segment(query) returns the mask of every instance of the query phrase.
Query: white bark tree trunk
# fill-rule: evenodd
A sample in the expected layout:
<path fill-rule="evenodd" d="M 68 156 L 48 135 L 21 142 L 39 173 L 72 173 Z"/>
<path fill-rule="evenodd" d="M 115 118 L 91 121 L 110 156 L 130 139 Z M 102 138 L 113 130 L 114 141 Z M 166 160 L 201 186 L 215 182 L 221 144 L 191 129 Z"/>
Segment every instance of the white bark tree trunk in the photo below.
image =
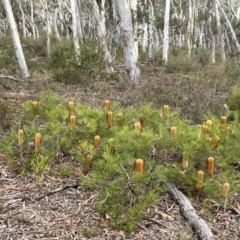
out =
<path fill-rule="evenodd" d="M 18 0 L 18 3 L 19 7 L 22 17 L 22 24 L 23 36 L 25 39 L 26 35 L 26 27 L 25 24 L 26 26 L 25 20 L 25 16 L 24 12 L 22 8 L 22 5 L 20 0 Z"/>
<path fill-rule="evenodd" d="M 100 13 L 99 7 L 96 1 L 97 0 L 92 0 L 92 9 L 95 21 L 97 34 L 98 40 L 100 42 L 101 50 L 102 50 L 104 55 L 104 59 L 106 62 L 106 67 L 109 72 L 113 72 L 112 63 L 112 62 L 109 51 L 108 50 L 106 40 L 106 34 L 104 22 L 104 19 L 102 19 L 102 15 Z"/>
<path fill-rule="evenodd" d="M 166 0 L 165 10 L 164 25 L 163 42 L 163 55 L 162 57 L 163 63 L 167 63 L 168 59 L 168 55 L 169 39 L 169 23 L 170 7 L 170 0 Z"/>
<path fill-rule="evenodd" d="M 31 8 L 31 18 L 32 30 L 33 38 L 35 39 L 36 38 L 36 34 L 34 20 L 34 13 L 33 4 L 32 0 L 29 0 L 29 1 Z"/>
<path fill-rule="evenodd" d="M 22 77 L 28 77 L 30 76 L 25 59 L 20 41 L 19 36 L 14 18 L 11 6 L 9 0 L 2 0 L 3 5 L 6 13 L 10 28 L 11 36 L 13 43 L 13 44 L 15 51 L 16 59 L 17 57 L 19 67 Z"/>
<path fill-rule="evenodd" d="M 235 45 L 239 54 L 240 51 L 240 46 L 236 36 L 235 32 L 232 27 L 231 23 L 228 18 L 226 14 L 219 1 L 217 0 L 215 0 L 224 16 L 225 19 L 227 23 L 231 33 L 233 39 L 235 43 Z"/>
<path fill-rule="evenodd" d="M 77 60 L 80 54 L 80 47 L 78 39 L 78 36 L 77 23 L 79 19 L 77 17 L 77 7 L 76 0 L 71 0 L 71 6 L 72 22 L 72 28 L 73 38 L 74 46 L 76 54 L 76 58 Z"/>
<path fill-rule="evenodd" d="M 189 58 L 191 57 L 191 53 L 192 43 L 191 39 L 192 35 L 192 0 L 189 0 L 188 19 L 187 32 L 186 36 L 187 34 L 186 38 L 188 49 L 188 54 Z"/>
<path fill-rule="evenodd" d="M 217 2 L 215 2 L 215 12 L 216 20 L 218 35 L 218 39 L 220 48 L 221 56 L 221 61 L 224 62 L 226 61 L 225 49 L 224 48 L 224 43 L 222 30 L 222 26 L 220 22 L 220 18 L 218 8 Z"/>
<path fill-rule="evenodd" d="M 137 9 L 138 1 L 136 0 L 130 0 L 130 4 L 131 8 L 133 14 L 132 15 L 133 27 L 133 31 L 134 45 L 137 59 L 138 57 L 138 31 L 137 14 Z"/>
<path fill-rule="evenodd" d="M 59 40 L 61 40 L 61 37 L 60 37 L 57 25 L 57 21 L 58 9 L 56 6 L 54 9 L 53 23 L 53 27 L 55 34 L 56 38 Z"/>
<path fill-rule="evenodd" d="M 110 17 L 111 27 L 110 34 L 111 32 L 110 41 L 110 54 L 112 61 L 116 58 L 116 51 L 118 38 L 119 32 L 119 28 L 117 22 L 116 8 L 115 5 L 114 0 L 111 0 L 109 1 L 110 5 Z"/>
<path fill-rule="evenodd" d="M 140 74 L 140 71 L 137 65 L 137 56 L 134 45 L 133 33 L 132 22 L 130 5 L 128 0 L 114 0 L 116 8 L 116 10 L 119 20 L 120 28 L 120 32 L 122 43 L 124 57 L 126 70 L 129 77 L 131 83 L 138 84 L 139 82 L 138 78 Z"/>

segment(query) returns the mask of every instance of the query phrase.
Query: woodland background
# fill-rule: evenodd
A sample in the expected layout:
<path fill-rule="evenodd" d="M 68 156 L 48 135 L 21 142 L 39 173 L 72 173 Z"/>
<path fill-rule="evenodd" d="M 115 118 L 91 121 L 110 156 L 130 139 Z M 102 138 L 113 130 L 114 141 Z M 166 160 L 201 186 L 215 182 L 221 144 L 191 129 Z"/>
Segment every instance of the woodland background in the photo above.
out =
<path fill-rule="evenodd" d="M 1 238 L 50 239 L 195 239 L 199 238 L 181 215 L 179 208 L 164 188 L 156 182 L 156 190 L 161 193 L 152 205 L 144 210 L 144 215 L 138 223 L 133 218 L 134 226 L 129 219 L 129 226 L 125 229 L 123 223 L 111 217 L 110 211 L 104 214 L 98 211 L 98 203 L 101 191 L 105 186 L 100 184 L 97 188 L 70 188 L 45 198 L 41 201 L 35 199 L 51 190 L 78 183 L 82 178 L 81 162 L 75 162 L 76 155 L 59 150 L 50 162 L 51 172 L 38 174 L 22 162 L 19 156 L 12 157 L 19 149 L 16 143 L 17 129 L 21 127 L 24 116 L 32 117 L 27 107 L 31 101 L 38 99 L 42 105 L 46 104 L 52 111 L 51 119 L 55 117 L 54 106 L 50 103 L 59 103 L 58 108 L 63 102 L 72 101 L 94 109 L 101 109 L 105 99 L 109 99 L 115 108 L 120 108 L 134 113 L 149 102 L 153 108 L 161 110 L 163 105 L 169 105 L 174 117 L 179 113 L 179 126 L 187 124 L 194 126 L 205 123 L 206 117 L 219 118 L 223 115 L 227 116 L 233 130 L 232 134 L 215 153 L 201 148 L 204 158 L 210 153 L 220 158 L 226 157 L 231 163 L 224 165 L 224 159 L 216 167 L 215 181 L 221 183 L 227 178 L 233 187 L 229 195 L 227 208 L 221 199 L 215 198 L 215 185 L 206 188 L 203 192 L 195 196 L 188 193 L 187 186 L 182 181 L 194 182 L 194 177 L 181 179 L 177 187 L 189 197 L 199 216 L 203 218 L 211 229 L 216 239 L 240 239 L 239 219 L 240 215 L 239 176 L 240 163 L 237 141 L 238 137 L 240 101 L 239 85 L 240 37 L 240 2 L 236 0 L 229 1 L 163 0 L 88 0 L 71 0 L 47 1 L 19 0 L 15 1 L 3 0 L 0 3 L 0 161 L 1 190 L 0 205 Z M 177 146 L 167 150 L 158 145 L 155 157 L 164 166 L 169 167 L 169 176 L 174 175 L 178 171 L 184 177 L 184 172 L 173 161 L 181 161 L 181 152 Z M 146 191 L 155 184 L 148 180 L 142 183 Z M 23 124 L 30 127 L 40 118 Z M 131 181 L 122 189 L 131 190 Z M 193 175 L 196 165 L 187 172 Z M 151 121 L 151 110 L 146 111 Z M 23 158 L 28 159 L 28 148 Z M 197 152 L 193 155 L 197 158 L 202 155 Z M 128 190 L 124 196 L 132 197 Z M 53 100 L 52 93 L 59 99 Z M 63 107 L 59 112 L 65 114 Z M 146 193 L 137 193 L 142 197 Z M 179 137 L 179 142 L 185 140 Z M 133 168 L 131 164 L 128 171 Z M 30 158 L 36 157 L 30 154 Z"/>

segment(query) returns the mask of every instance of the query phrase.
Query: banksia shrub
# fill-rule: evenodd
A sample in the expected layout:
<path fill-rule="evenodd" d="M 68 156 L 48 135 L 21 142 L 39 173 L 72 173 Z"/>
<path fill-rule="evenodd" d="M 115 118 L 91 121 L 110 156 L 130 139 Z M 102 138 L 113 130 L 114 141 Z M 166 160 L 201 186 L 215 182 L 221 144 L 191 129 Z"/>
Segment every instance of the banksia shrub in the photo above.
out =
<path fill-rule="evenodd" d="M 204 172 L 202 171 L 198 171 L 197 174 L 196 189 L 198 190 L 202 189 L 204 180 Z"/>
<path fill-rule="evenodd" d="M 76 122 L 76 117 L 72 115 L 71 117 L 70 115 L 70 125 L 72 129 L 75 128 Z"/>
<path fill-rule="evenodd" d="M 100 143 L 100 136 L 96 135 L 94 138 L 94 148 L 95 150 L 99 150 L 100 148 L 99 149 Z"/>
<path fill-rule="evenodd" d="M 34 143 L 35 148 L 35 152 L 39 152 L 40 151 L 41 139 L 41 133 L 37 133 L 35 136 Z"/>
<path fill-rule="evenodd" d="M 33 113 L 36 113 L 34 114 L 38 113 L 39 109 L 39 105 L 37 101 L 33 101 L 32 104 L 32 109 Z"/>
<path fill-rule="evenodd" d="M 69 101 L 68 104 L 68 109 L 69 117 L 73 116 L 74 114 L 74 102 L 73 101 Z"/>
<path fill-rule="evenodd" d="M 214 173 L 214 166 L 215 168 L 214 163 L 214 158 L 213 157 L 209 157 L 207 163 L 208 163 L 207 166 L 208 174 L 211 175 Z"/>
<path fill-rule="evenodd" d="M 188 157 L 185 151 L 182 153 L 182 167 L 185 171 L 188 167 L 189 165 L 189 163 Z"/>
<path fill-rule="evenodd" d="M 140 132 L 141 132 L 142 128 L 142 127 L 140 122 L 136 122 L 135 124 L 134 122 L 134 129 Z"/>
<path fill-rule="evenodd" d="M 177 131 L 176 127 L 171 127 L 170 132 L 171 137 L 175 137 L 177 132 Z"/>
<path fill-rule="evenodd" d="M 113 112 L 112 111 L 108 111 L 107 114 L 107 124 L 110 128 L 112 126 L 113 122 Z"/>
<path fill-rule="evenodd" d="M 144 172 L 144 161 L 141 159 L 137 159 L 135 162 L 135 171 L 140 174 L 142 175 Z"/>
<path fill-rule="evenodd" d="M 163 108 L 163 115 L 167 120 L 169 117 L 169 106 L 168 105 L 164 105 Z"/>
<path fill-rule="evenodd" d="M 88 154 L 86 157 L 85 165 L 84 166 L 83 173 L 86 174 L 91 170 L 93 157 L 92 155 Z"/>
<path fill-rule="evenodd" d="M 222 187 L 222 196 L 225 197 L 227 196 L 229 191 L 230 185 L 229 183 L 224 183 Z"/>
<path fill-rule="evenodd" d="M 22 129 L 19 129 L 18 132 L 18 144 L 20 147 L 23 143 L 24 139 L 24 133 Z"/>

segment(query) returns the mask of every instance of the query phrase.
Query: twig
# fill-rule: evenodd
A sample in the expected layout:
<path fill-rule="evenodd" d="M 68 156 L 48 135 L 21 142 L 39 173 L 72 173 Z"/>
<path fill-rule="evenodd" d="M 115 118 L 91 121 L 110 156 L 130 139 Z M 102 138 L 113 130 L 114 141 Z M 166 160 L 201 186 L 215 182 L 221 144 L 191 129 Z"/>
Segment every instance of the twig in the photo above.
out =
<path fill-rule="evenodd" d="M 68 185 L 61 188 L 56 189 L 52 191 L 50 191 L 39 197 L 35 198 L 36 201 L 38 201 L 46 197 L 47 196 L 53 195 L 54 194 L 65 190 L 70 188 L 74 188 L 77 189 L 80 185 L 81 184 L 77 184 L 73 185 Z"/>
<path fill-rule="evenodd" d="M 153 218 L 144 217 L 144 220 L 152 221 L 153 222 L 166 228 L 168 227 L 162 223 L 158 220 Z"/>
<path fill-rule="evenodd" d="M 180 207 L 182 215 L 188 220 L 190 224 L 195 230 L 200 240 L 214 240 L 214 237 L 210 229 L 203 219 L 198 216 L 194 208 L 191 204 L 187 197 L 180 191 L 174 186 L 176 185 L 166 182 L 165 183 L 169 189 L 169 192 L 172 194 L 174 199 Z"/>
<path fill-rule="evenodd" d="M 120 162 L 120 165 L 124 171 L 127 176 L 128 180 L 130 181 L 131 180 L 128 174 L 125 169 Z"/>
<path fill-rule="evenodd" d="M 12 76 L 10 76 L 2 75 L 1 73 L 0 78 L 7 78 L 11 80 L 18 81 L 20 81 Z"/>

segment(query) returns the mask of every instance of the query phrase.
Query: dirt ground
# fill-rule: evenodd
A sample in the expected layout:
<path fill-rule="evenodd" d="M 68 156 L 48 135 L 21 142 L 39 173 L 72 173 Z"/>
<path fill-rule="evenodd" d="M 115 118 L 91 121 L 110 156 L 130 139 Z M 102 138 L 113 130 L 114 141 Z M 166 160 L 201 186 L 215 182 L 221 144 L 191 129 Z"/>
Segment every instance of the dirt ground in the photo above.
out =
<path fill-rule="evenodd" d="M 188 222 L 182 216 L 178 206 L 169 194 L 160 195 L 158 204 L 148 209 L 143 220 L 139 223 L 136 231 L 128 234 L 120 230 L 112 229 L 108 224 L 109 215 L 103 216 L 96 211 L 95 205 L 96 191 L 83 191 L 78 188 L 66 186 L 79 184 L 78 172 L 76 167 L 76 174 L 70 178 L 64 178 L 57 175 L 51 176 L 34 177 L 30 175 L 23 176 L 6 165 L 4 153 L 0 148 L 0 239 L 114 239 L 118 240 L 123 239 L 163 239 L 177 239 L 182 240 L 198 238 Z M 230 93 L 230 89 L 211 83 L 207 86 L 201 79 L 192 79 L 184 76 L 163 74 L 160 70 L 150 76 L 142 74 L 142 83 L 138 86 L 127 85 L 121 76 L 102 82 L 91 84 L 87 86 L 65 85 L 57 83 L 47 77 L 40 79 L 31 79 L 23 81 L 16 81 L 8 79 L 2 79 L 0 83 L 0 103 L 8 108 L 1 108 L 0 126 L 6 133 L 17 120 L 18 109 L 26 100 L 33 99 L 36 94 L 43 90 L 51 90 L 67 101 L 71 100 L 78 101 L 96 107 L 100 107 L 104 99 L 120 102 L 121 106 L 139 106 L 146 102 L 152 102 L 155 107 L 160 107 L 164 104 L 168 104 L 174 108 L 180 108 L 182 117 L 194 123 L 201 123 L 204 118 L 203 114 L 210 110 L 214 113 L 221 114 L 224 110 L 223 105 Z M 210 199 L 206 199 L 204 203 L 193 204 L 199 216 L 204 219 L 212 231 L 216 239 L 223 240 L 235 240 L 240 239 L 240 194 L 236 194 L 228 199 L 233 207 L 228 209 Z M 210 215 L 206 206 L 209 202 L 214 206 Z M 38 198 L 50 191 L 55 192 L 40 199 Z M 61 190 L 65 185 L 66 189 Z M 5 136 L 0 136 L 1 140 Z"/>

